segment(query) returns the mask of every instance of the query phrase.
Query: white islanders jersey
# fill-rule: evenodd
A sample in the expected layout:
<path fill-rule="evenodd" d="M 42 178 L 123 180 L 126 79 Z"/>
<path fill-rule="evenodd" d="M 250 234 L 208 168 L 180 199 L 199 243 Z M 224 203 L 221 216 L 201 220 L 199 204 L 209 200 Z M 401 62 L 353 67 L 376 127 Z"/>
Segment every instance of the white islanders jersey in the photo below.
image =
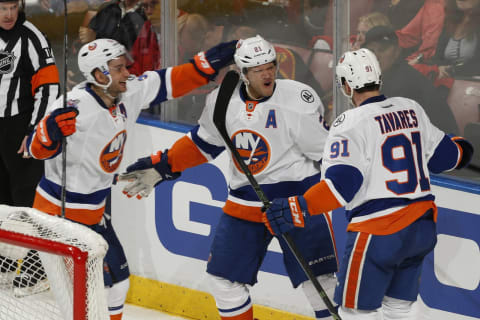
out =
<path fill-rule="evenodd" d="M 225 119 L 227 131 L 242 158 L 269 199 L 298 194 L 320 180 L 319 162 L 322 157 L 324 143 L 328 133 L 323 121 L 323 106 L 319 97 L 311 87 L 293 80 L 276 80 L 273 96 L 258 101 L 246 100 L 244 92 L 244 84 L 238 84 L 230 100 Z M 224 211 L 229 214 L 252 221 L 261 221 L 260 209 L 262 205 L 239 166 L 232 159 L 229 169 L 229 194 Z M 215 103 L 218 93 L 218 88 L 208 96 L 205 108 L 199 121 L 198 131 L 191 131 L 192 139 L 207 159 L 213 159 L 208 149 L 215 146 L 226 146 L 212 121 Z M 199 139 L 202 143 L 196 143 Z"/>
<path fill-rule="evenodd" d="M 68 218 L 87 224 L 94 224 L 99 222 L 103 213 L 106 197 L 110 191 L 114 176 L 122 160 L 125 145 L 127 138 L 127 127 L 133 126 L 141 110 L 147 106 L 156 99 L 166 100 L 164 93 L 162 98 L 162 90 L 165 86 L 163 74 L 156 72 L 147 72 L 139 77 L 131 76 L 127 82 L 127 91 L 119 96 L 117 104 L 108 108 L 86 83 L 77 84 L 67 95 L 67 105 L 78 108 L 79 113 L 76 119 L 76 133 L 66 138 L 67 143 L 66 154 L 67 161 L 66 182 L 67 189 L 66 210 Z M 62 157 L 58 151 L 53 158 L 45 159 L 45 174 L 38 186 L 35 202 L 35 206 L 44 212 L 55 213 L 60 205 L 60 187 L 62 183 Z M 47 110 L 46 115 L 58 108 L 63 108 L 63 97 L 59 97 Z"/>
<path fill-rule="evenodd" d="M 385 217 L 406 207 L 414 201 L 433 200 L 434 198 L 431 192 L 429 171 L 427 165 L 445 134 L 431 123 L 423 108 L 414 100 L 398 97 L 388 98 L 384 98 L 347 111 L 340 115 L 332 124 L 323 155 L 322 175 L 339 202 L 346 207 L 347 217 L 351 223 L 362 223 L 375 218 Z M 345 166 L 354 167 L 349 172 L 358 172 L 362 175 L 335 174 L 344 170 Z M 358 190 L 348 191 L 354 178 L 362 182 Z M 331 180 L 334 175 L 336 181 Z"/>

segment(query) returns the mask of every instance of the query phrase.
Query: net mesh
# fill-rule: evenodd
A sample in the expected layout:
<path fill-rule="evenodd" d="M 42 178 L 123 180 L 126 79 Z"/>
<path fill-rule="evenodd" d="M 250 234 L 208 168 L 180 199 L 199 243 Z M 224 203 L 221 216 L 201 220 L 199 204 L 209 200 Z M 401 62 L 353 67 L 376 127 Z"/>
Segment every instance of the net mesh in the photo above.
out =
<path fill-rule="evenodd" d="M 55 216 L 51 216 L 31 208 L 23 208 L 0 205 L 0 230 L 5 230 L 0 238 L 0 320 L 46 319 L 50 320 L 63 319 L 74 319 L 103 320 L 108 319 L 108 314 L 103 279 L 103 260 L 108 247 L 104 239 L 98 234 L 84 226 Z M 88 254 L 86 262 L 86 318 L 78 318 L 78 312 L 74 313 L 74 293 L 74 282 L 85 279 L 75 280 L 74 260 L 81 261 L 79 257 L 48 253 L 49 249 L 59 253 L 70 246 L 77 248 Z M 20 246 L 11 244 L 12 234 L 29 236 L 22 240 Z M 48 240 L 56 243 L 45 244 L 40 239 Z M 15 241 L 19 240 L 14 236 Z"/>

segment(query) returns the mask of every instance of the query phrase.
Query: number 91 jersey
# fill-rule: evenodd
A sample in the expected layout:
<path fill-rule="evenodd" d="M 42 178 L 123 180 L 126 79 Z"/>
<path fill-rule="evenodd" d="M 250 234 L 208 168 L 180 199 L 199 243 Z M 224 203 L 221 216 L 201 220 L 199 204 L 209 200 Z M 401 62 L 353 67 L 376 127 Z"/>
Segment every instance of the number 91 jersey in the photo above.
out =
<path fill-rule="evenodd" d="M 430 189 L 429 174 L 427 165 L 435 150 L 446 134 L 432 124 L 422 107 L 415 101 L 402 97 L 387 98 L 379 96 L 367 100 L 365 104 L 341 114 L 332 124 L 323 155 L 322 175 L 340 203 L 346 206 L 348 219 L 353 222 L 384 216 L 407 206 L 416 199 L 433 200 Z M 346 171 L 353 174 L 345 174 Z"/>

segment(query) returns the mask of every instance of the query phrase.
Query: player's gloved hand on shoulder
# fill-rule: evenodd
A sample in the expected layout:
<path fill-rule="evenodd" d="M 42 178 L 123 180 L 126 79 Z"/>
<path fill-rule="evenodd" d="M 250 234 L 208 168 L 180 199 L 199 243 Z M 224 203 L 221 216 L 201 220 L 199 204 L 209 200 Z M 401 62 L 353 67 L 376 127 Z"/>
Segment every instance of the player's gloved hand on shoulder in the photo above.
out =
<path fill-rule="evenodd" d="M 236 48 L 237 40 L 233 40 L 233 41 L 221 43 L 205 51 L 200 52 L 194 56 L 192 60 L 190 60 L 193 64 L 198 72 L 203 76 L 212 81 L 217 75 L 220 69 L 229 65 L 234 62 L 233 58 Z"/>
<path fill-rule="evenodd" d="M 68 107 L 64 108 L 60 108 L 53 111 L 38 124 L 37 127 L 36 132 L 42 145 L 47 148 L 56 148 L 58 142 L 62 140 L 62 138 L 72 135 L 76 130 L 76 118 L 79 112 L 77 108 L 73 107 Z"/>
<path fill-rule="evenodd" d="M 280 235 L 288 232 L 296 227 L 304 227 L 308 222 L 310 215 L 307 209 L 307 204 L 303 196 L 294 196 L 287 198 L 280 198 L 272 200 L 270 207 L 262 209 L 263 213 L 262 220 L 272 235 Z"/>
<path fill-rule="evenodd" d="M 148 196 L 156 185 L 165 180 L 173 180 L 178 178 L 182 174 L 178 172 L 173 173 L 169 164 L 168 163 L 168 149 L 163 152 L 159 151 L 158 153 L 148 157 L 138 159 L 135 163 L 127 167 L 126 172 L 121 174 L 118 178 L 118 181 L 125 181 L 129 182 L 122 191 L 129 197 L 135 196 L 139 199 Z"/>

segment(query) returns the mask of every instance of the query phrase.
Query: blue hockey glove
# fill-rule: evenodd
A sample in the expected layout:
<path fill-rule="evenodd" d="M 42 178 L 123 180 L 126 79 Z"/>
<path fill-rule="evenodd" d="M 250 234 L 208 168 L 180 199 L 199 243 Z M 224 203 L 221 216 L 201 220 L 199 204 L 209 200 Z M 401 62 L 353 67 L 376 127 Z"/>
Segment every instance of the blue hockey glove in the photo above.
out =
<path fill-rule="evenodd" d="M 272 235 L 280 235 L 288 232 L 296 227 L 304 227 L 308 222 L 310 215 L 307 210 L 307 205 L 303 196 L 294 196 L 287 198 L 282 198 L 274 199 L 271 204 L 262 217 L 264 223 Z"/>
<path fill-rule="evenodd" d="M 217 75 L 220 69 L 229 65 L 234 62 L 233 58 L 236 48 L 237 40 L 233 40 L 235 41 L 221 43 L 209 49 L 209 50 L 200 52 L 194 56 L 194 58 L 190 60 L 195 67 L 195 68 L 201 75 L 210 80 L 213 80 Z"/>
<path fill-rule="evenodd" d="M 40 141 L 45 148 L 56 148 L 58 142 L 64 137 L 72 135 L 76 130 L 76 118 L 79 112 L 77 108 L 71 107 L 64 108 L 60 108 L 53 111 L 38 124 L 36 132 Z"/>
<path fill-rule="evenodd" d="M 182 174 L 178 172 L 173 173 L 168 162 L 168 149 L 163 152 L 159 152 L 149 157 L 141 158 L 131 165 L 127 167 L 126 172 L 121 174 L 118 178 L 118 181 L 127 181 L 130 183 L 123 189 L 123 193 L 130 197 L 136 196 L 139 199 L 148 196 L 156 185 L 165 180 L 173 180 L 178 178 Z"/>

